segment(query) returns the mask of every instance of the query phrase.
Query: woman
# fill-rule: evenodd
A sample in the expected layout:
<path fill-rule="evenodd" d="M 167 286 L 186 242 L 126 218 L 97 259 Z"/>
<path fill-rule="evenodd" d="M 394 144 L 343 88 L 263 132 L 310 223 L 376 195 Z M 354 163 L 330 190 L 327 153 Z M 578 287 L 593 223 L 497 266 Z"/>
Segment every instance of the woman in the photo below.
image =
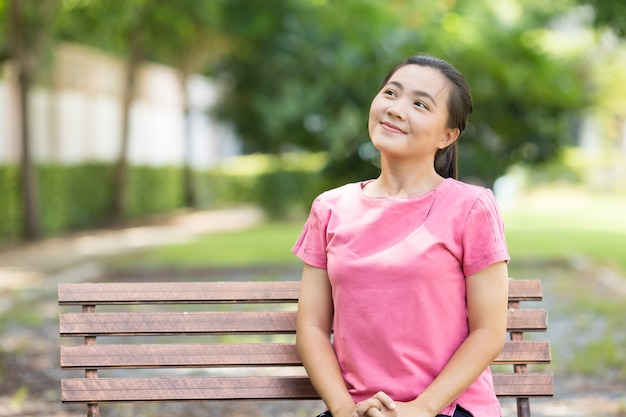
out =
<path fill-rule="evenodd" d="M 311 381 L 333 417 L 380 416 L 433 417 L 437 415 L 488 417 L 501 415 L 488 366 L 500 352 L 505 342 L 508 287 L 507 263 L 509 259 L 500 214 L 491 190 L 456 181 L 456 141 L 465 127 L 473 105 L 465 78 L 447 62 L 430 56 L 414 56 L 392 69 L 371 104 L 368 127 L 371 141 L 381 154 L 381 170 L 379 178 L 346 185 L 319 195 L 313 203 L 309 217 L 292 251 L 304 261 L 297 324 L 297 348 Z"/>

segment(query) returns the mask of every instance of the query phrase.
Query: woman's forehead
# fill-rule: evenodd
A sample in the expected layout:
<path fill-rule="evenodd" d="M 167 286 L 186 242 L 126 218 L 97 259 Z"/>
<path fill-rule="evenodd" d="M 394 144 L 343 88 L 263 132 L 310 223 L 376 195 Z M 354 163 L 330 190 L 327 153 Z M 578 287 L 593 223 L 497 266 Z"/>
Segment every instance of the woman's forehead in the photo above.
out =
<path fill-rule="evenodd" d="M 414 64 L 408 64 L 398 69 L 390 78 L 387 84 L 393 82 L 401 85 L 402 88 L 409 91 L 414 90 L 427 92 L 434 97 L 439 96 L 443 94 L 447 95 L 449 84 L 446 77 L 437 69 L 431 67 Z"/>

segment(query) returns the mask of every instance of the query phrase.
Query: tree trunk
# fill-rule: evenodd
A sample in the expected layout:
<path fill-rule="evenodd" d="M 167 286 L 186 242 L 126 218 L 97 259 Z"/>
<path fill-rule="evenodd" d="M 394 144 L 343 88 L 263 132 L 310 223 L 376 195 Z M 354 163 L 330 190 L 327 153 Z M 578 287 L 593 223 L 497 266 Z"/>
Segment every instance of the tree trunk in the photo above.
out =
<path fill-rule="evenodd" d="M 36 172 L 32 161 L 29 122 L 29 94 L 34 70 L 32 52 L 25 43 L 23 13 L 21 7 L 20 0 L 11 0 L 9 4 L 10 9 L 9 14 L 9 46 L 17 74 L 19 108 L 18 112 L 21 148 L 20 170 L 21 178 L 21 190 L 24 215 L 24 235 L 27 240 L 34 240 L 41 236 L 40 218 Z"/>
<path fill-rule="evenodd" d="M 183 177 L 184 184 L 183 184 L 185 203 L 187 207 L 194 208 L 197 206 L 197 198 L 195 188 L 192 162 L 193 148 L 191 125 L 191 106 L 188 88 L 187 87 L 187 74 L 181 74 L 180 78 L 183 97 L 184 115 L 184 138 L 183 136 L 184 144 Z"/>
<path fill-rule="evenodd" d="M 123 92 L 122 105 L 121 143 L 114 174 L 114 196 L 113 221 L 117 224 L 122 224 L 127 218 L 127 196 L 128 164 L 128 152 L 130 139 L 131 115 L 132 106 L 136 93 L 136 85 L 138 69 L 141 61 L 141 54 L 137 39 L 133 43 L 127 62 L 126 69 L 126 78 Z"/>

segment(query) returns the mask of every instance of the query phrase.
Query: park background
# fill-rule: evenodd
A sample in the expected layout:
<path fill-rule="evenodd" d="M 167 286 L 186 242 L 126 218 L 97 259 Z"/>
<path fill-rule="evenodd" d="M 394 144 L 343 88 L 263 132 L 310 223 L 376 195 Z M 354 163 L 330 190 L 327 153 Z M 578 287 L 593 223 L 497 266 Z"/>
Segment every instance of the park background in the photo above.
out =
<path fill-rule="evenodd" d="M 0 5 L 0 61 L 0 301 L 0 415 L 40 415 L 39 407 L 57 409 L 55 349 L 57 311 L 52 283 L 64 266 L 57 257 L 50 267 L 20 261 L 19 253 L 66 241 L 151 226 L 202 213 L 253 207 L 263 219 L 245 230 L 199 235 L 187 244 L 137 245 L 131 257 L 110 249 L 98 260 L 98 279 L 195 280 L 246 274 L 252 279 L 298 279 L 298 263 L 289 253 L 313 197 L 326 188 L 377 175 L 376 153 L 367 139 L 366 121 L 369 102 L 389 67 L 409 55 L 424 51 L 447 59 L 466 75 L 473 91 L 475 110 L 460 143 L 460 179 L 494 188 L 504 214 L 512 257 L 511 276 L 542 279 L 549 314 L 557 397 L 543 402 L 542 415 L 626 415 L 626 219 L 626 3 L 621 1 L 541 0 L 420 1 L 227 0 L 131 0 L 1 0 Z M 37 280 L 28 279 L 30 268 L 42 274 Z"/>

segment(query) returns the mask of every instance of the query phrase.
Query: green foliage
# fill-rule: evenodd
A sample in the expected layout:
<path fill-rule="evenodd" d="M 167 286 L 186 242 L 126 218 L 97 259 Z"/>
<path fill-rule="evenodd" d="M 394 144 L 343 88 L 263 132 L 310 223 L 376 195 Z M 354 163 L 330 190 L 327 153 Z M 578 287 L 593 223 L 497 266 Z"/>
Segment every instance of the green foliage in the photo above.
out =
<path fill-rule="evenodd" d="M 310 208 L 311 203 L 316 196 L 324 190 L 325 184 L 318 174 L 303 171 L 279 169 L 275 171 L 266 173 L 259 176 L 254 190 L 254 196 L 256 201 L 264 210 L 271 219 L 284 219 L 289 217 L 292 212 L 297 217 Z"/>
<path fill-rule="evenodd" d="M 52 235 L 65 232 L 105 226 L 110 220 L 113 201 L 112 178 L 112 166 L 107 164 L 93 164 L 64 166 L 58 165 L 39 165 L 37 169 L 42 217 L 42 228 L 45 235 Z M 129 173 L 129 205 L 131 218 L 139 218 L 154 214 L 170 212 L 183 207 L 182 170 L 177 167 L 132 167 Z M 0 242 L 9 242 L 17 240 L 21 237 L 21 207 L 19 189 L 19 173 L 14 166 L 0 166 L 0 192 L 3 197 L 0 201 Z"/>
<path fill-rule="evenodd" d="M 615 0 L 578 0 L 583 4 L 589 4 L 593 6 L 594 10 L 594 20 L 596 25 L 601 26 L 607 26 L 613 29 L 618 36 L 626 39 L 626 2 Z"/>
<path fill-rule="evenodd" d="M 128 206 L 128 213 L 131 218 L 138 218 L 143 216 L 171 211 L 183 207 L 182 170 L 177 167 L 133 167 L 129 173 L 129 182 L 127 190 L 129 199 Z"/>
<path fill-rule="evenodd" d="M 0 197 L 0 227 L 0 242 L 13 241 L 19 239 L 22 234 L 22 205 L 19 192 L 20 182 L 19 177 L 18 167 L 14 166 L 10 166 L 0 165 Z"/>
<path fill-rule="evenodd" d="M 122 55 L 129 54 L 133 41 L 138 46 L 142 55 L 149 59 L 158 61 L 180 69 L 186 75 L 193 71 L 202 71 L 204 65 L 223 52 L 226 42 L 218 30 L 218 22 L 226 18 L 222 13 L 222 1 L 218 0 L 205 1 L 189 0 L 178 0 L 174 2 L 164 2 L 156 0 L 114 0 L 100 1 L 76 0 L 65 3 L 64 13 L 60 15 L 56 29 L 57 36 L 62 39 L 87 44 Z"/>
<path fill-rule="evenodd" d="M 271 219 L 299 218 L 307 212 L 314 197 L 330 186 L 324 177 L 319 175 L 319 167 L 325 160 L 322 155 L 292 155 L 284 157 L 282 161 L 274 157 L 259 155 L 253 156 L 259 166 L 250 170 L 251 157 L 241 157 L 239 162 L 232 162 L 233 167 L 194 173 L 200 206 L 204 208 L 224 208 L 244 204 L 261 206 Z M 113 202 L 112 175 L 113 166 L 106 164 L 84 164 L 71 166 L 51 165 L 41 165 L 37 167 L 38 182 L 41 190 L 40 200 L 43 234 L 48 235 L 105 226 L 110 222 Z M 171 212 L 184 206 L 182 171 L 180 167 L 142 167 L 131 167 L 128 177 L 128 219 L 136 219 L 151 215 Z M 4 197 L 0 202 L 0 242 L 18 241 L 21 236 L 21 203 L 19 197 L 19 173 L 16 167 L 0 166 L 0 192 Z"/>
<path fill-rule="evenodd" d="M 227 56 L 217 72 L 230 86 L 217 114 L 235 125 L 245 144 L 246 151 L 278 152 L 290 146 L 330 152 L 328 172 L 351 172 L 362 178 L 375 172 L 370 163 L 376 156 L 363 150 L 368 141 L 366 126 L 369 103 L 386 71 L 404 57 L 420 52 L 432 53 L 452 62 L 465 74 L 473 88 L 475 111 L 460 144 L 461 176 L 479 178 L 488 185 L 514 162 L 540 163 L 555 156 L 559 146 L 573 142 L 572 128 L 584 101 L 584 67 L 578 57 L 554 59 L 542 47 L 545 28 L 551 20 L 567 12 L 572 2 L 530 1 L 516 4 L 517 8 L 498 7 L 496 2 L 439 2 L 417 1 L 385 3 L 371 1 L 317 2 L 282 0 L 268 4 L 232 1 L 225 7 L 231 19 L 222 23 L 231 38 L 239 40 L 236 53 Z M 345 20 L 342 16 L 360 16 L 357 20 Z M 250 6 L 244 13 L 242 2 Z"/>
<path fill-rule="evenodd" d="M 325 153 L 292 153 L 278 156 L 257 154 L 243 156 L 231 159 L 222 167 L 198 174 L 197 186 L 199 199 L 204 202 L 204 206 L 217 207 L 225 207 L 242 204 L 253 204 L 262 208 L 270 219 L 283 219 L 300 217 L 309 210 L 312 201 L 320 193 L 331 186 L 326 176 L 319 173 L 326 161 Z"/>
<path fill-rule="evenodd" d="M 236 205 L 245 204 L 250 204 L 254 202 L 254 188 L 256 181 L 256 177 L 252 175 L 235 175 L 222 172 L 218 170 L 200 172 L 195 174 L 195 182 L 197 197 L 199 201 L 199 205 L 204 208 L 223 208 Z"/>
<path fill-rule="evenodd" d="M 43 232 L 47 235 L 70 231 L 96 227 L 102 225 L 108 218 L 113 197 L 110 185 L 110 166 L 103 164 L 86 164 L 73 166 L 45 165 L 38 167 L 38 174 L 41 199 L 42 223 Z"/>

